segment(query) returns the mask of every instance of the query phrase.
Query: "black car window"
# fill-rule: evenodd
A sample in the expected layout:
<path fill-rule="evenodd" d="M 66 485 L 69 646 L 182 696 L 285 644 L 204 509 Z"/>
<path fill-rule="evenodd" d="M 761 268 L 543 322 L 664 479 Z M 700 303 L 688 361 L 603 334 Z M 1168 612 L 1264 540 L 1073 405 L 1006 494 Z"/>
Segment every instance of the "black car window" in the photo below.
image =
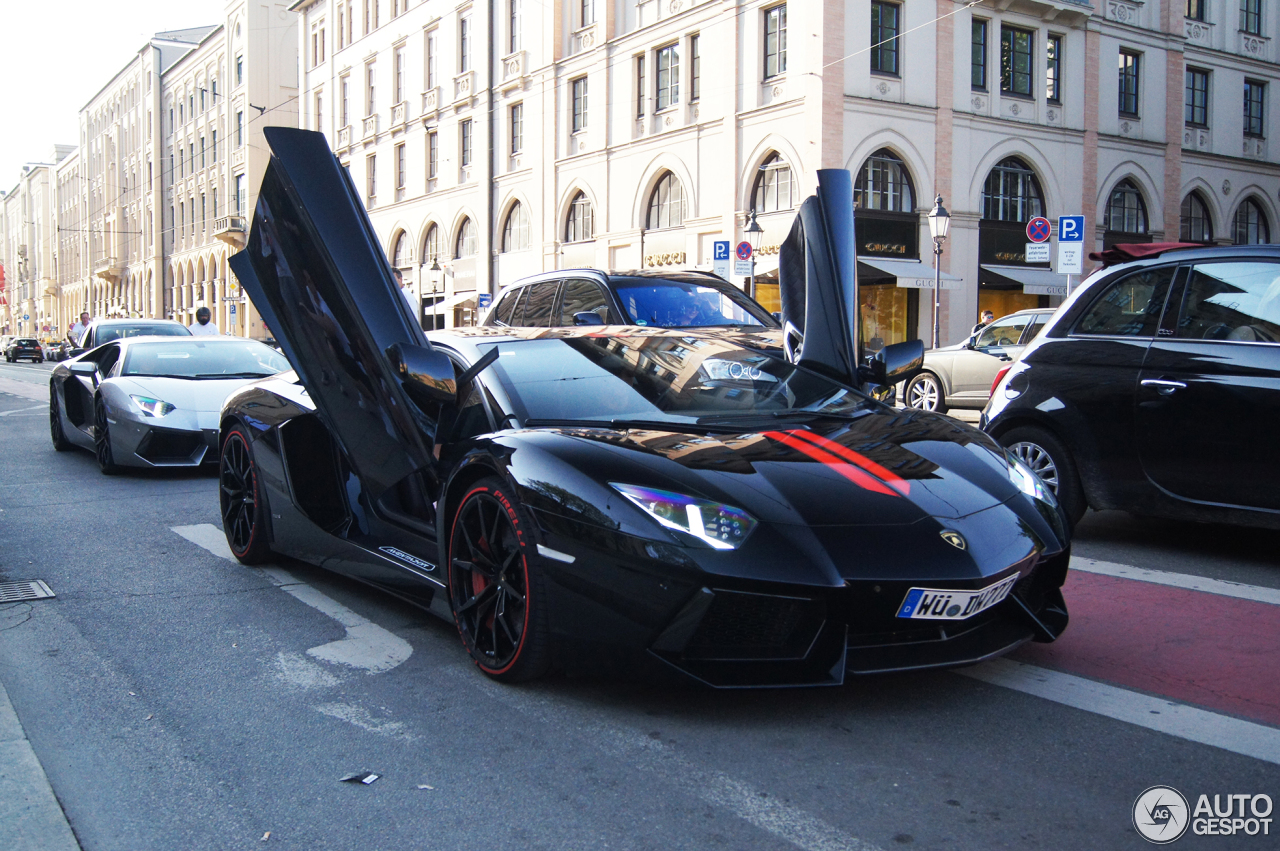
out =
<path fill-rule="evenodd" d="M 1261 262 L 1225 262 L 1197 265 L 1192 268 L 1186 289 L 1176 333 L 1178 338 L 1280 343 L 1280 264 Z"/>
<path fill-rule="evenodd" d="M 1030 315 L 1019 315 L 999 319 L 982 329 L 975 344 L 976 348 L 1017 345 L 1028 322 Z"/>
<path fill-rule="evenodd" d="M 495 310 L 495 315 L 496 321 L 506 325 L 512 325 L 512 316 L 518 300 L 523 290 L 518 289 L 507 293 L 503 297 L 499 302 Z"/>
<path fill-rule="evenodd" d="M 1053 314 L 1038 314 L 1033 316 L 1033 321 L 1029 324 L 1023 335 L 1021 342 L 1023 345 L 1027 345 L 1035 338 L 1048 322 Z"/>
<path fill-rule="evenodd" d="M 574 325 L 574 314 L 581 312 L 595 312 L 607 323 L 609 319 L 607 303 L 604 294 L 598 285 L 591 280 L 575 279 L 566 282 L 562 299 L 561 314 L 559 324 L 565 326 Z"/>
<path fill-rule="evenodd" d="M 93 359 L 97 362 L 99 374 L 105 377 L 112 369 L 120 355 L 120 350 L 118 345 L 111 345 L 103 348 Z"/>
<path fill-rule="evenodd" d="M 1076 324 L 1073 333 L 1089 335 L 1138 337 L 1151 337 L 1155 335 L 1176 267 L 1167 266 L 1138 271 L 1111 283 L 1092 304 Z"/>
<path fill-rule="evenodd" d="M 559 281 L 536 283 L 527 289 L 531 290 L 525 300 L 522 320 L 519 324 L 526 327 L 550 327 L 552 323 L 552 313 Z"/>

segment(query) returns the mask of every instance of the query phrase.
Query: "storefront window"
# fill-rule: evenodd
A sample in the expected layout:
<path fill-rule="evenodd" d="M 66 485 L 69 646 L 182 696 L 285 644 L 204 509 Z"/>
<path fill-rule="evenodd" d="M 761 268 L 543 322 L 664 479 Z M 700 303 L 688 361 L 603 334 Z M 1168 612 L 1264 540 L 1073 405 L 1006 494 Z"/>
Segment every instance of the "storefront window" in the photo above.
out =
<path fill-rule="evenodd" d="M 794 208 L 792 172 L 789 165 L 775 152 L 768 157 L 760 167 L 753 192 L 753 208 L 758 213 L 774 212 Z"/>
<path fill-rule="evenodd" d="M 1212 242 L 1212 224 L 1210 214 L 1205 203 L 1197 192 L 1192 192 L 1185 197 L 1181 206 L 1181 215 L 1180 240 L 1184 242 Z"/>
<path fill-rule="evenodd" d="M 993 168 L 984 185 L 982 200 L 982 219 L 1013 222 L 1025 222 L 1044 213 L 1043 196 L 1034 172 L 1019 158 L 1009 158 L 1002 161 Z"/>
<path fill-rule="evenodd" d="M 890 212 L 914 212 L 913 192 L 909 176 L 903 161 L 889 150 L 882 148 L 871 155 L 860 170 L 856 181 L 854 198 L 855 206 L 861 210 L 876 210 Z"/>

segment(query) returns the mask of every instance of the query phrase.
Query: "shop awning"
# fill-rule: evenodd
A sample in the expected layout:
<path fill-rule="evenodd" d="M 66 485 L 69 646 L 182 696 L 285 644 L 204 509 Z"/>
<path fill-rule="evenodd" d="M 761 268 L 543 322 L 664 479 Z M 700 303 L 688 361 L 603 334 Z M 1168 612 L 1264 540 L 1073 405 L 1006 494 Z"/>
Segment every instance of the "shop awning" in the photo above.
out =
<path fill-rule="evenodd" d="M 900 260 L 859 256 L 857 259 L 860 266 L 865 266 L 897 279 L 897 286 L 906 288 L 933 289 L 935 282 L 935 271 L 933 267 L 926 266 L 919 260 Z M 940 276 L 942 290 L 962 290 L 963 279 L 943 271 Z M 873 277 L 882 277 L 860 269 L 859 274 Z"/>
<path fill-rule="evenodd" d="M 439 314 L 451 309 L 468 300 L 475 300 L 477 297 L 477 291 L 470 291 L 462 293 L 456 294 L 433 306 L 424 306 L 424 314 Z"/>
<path fill-rule="evenodd" d="M 982 270 L 1013 283 L 1022 285 L 1024 294 L 1051 295 L 1068 295 L 1067 276 L 1048 269 L 988 264 L 981 264 Z"/>

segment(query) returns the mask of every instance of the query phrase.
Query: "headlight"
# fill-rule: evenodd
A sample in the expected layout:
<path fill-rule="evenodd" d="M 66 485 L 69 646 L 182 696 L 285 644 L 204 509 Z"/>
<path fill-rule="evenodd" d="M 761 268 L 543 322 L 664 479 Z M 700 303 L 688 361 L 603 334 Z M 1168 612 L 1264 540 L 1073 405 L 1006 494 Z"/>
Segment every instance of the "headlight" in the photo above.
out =
<path fill-rule="evenodd" d="M 617 483 L 609 484 L 663 526 L 691 535 L 717 549 L 727 550 L 739 548 L 758 522 L 739 508 L 663 490 Z"/>
<path fill-rule="evenodd" d="M 1026 495 L 1052 506 L 1057 506 L 1056 496 L 1048 485 L 1018 458 L 1011 453 L 1006 451 L 1005 455 L 1008 463 L 1008 474 L 1012 482 Z"/>
<path fill-rule="evenodd" d="M 148 397 L 136 395 L 130 395 L 133 401 L 146 415 L 156 417 L 162 417 L 177 409 L 175 405 Z"/>

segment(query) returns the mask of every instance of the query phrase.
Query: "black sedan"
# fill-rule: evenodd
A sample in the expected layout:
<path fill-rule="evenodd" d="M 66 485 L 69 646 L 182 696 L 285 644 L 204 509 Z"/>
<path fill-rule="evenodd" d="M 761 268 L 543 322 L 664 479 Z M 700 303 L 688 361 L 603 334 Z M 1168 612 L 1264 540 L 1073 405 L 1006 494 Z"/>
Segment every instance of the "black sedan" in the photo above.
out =
<path fill-rule="evenodd" d="M 1090 507 L 1186 519 L 1280 528 L 1280 450 L 1271 428 L 1280 415 L 1280 246 L 1232 246 L 1173 250 L 1107 268 L 1092 275 L 1063 303 L 1044 331 L 1000 381 L 983 416 L 983 426 L 1055 488 L 1063 508 L 1074 522 Z"/>
<path fill-rule="evenodd" d="M 1054 640 L 1068 621 L 1061 596 L 1070 549 L 1053 496 L 1034 475 L 984 434 L 934 414 L 895 411 L 855 388 L 862 378 L 891 381 L 919 364 L 919 350 L 888 350 L 863 370 L 848 359 L 855 346 L 848 324 L 816 322 L 818 316 L 852 316 L 852 186 L 847 172 L 821 172 L 819 195 L 805 202 L 784 251 L 784 270 L 796 250 L 811 260 L 808 273 L 783 294 L 805 293 L 811 322 L 793 314 L 794 363 L 752 344 L 750 335 L 652 329 L 468 329 L 422 335 L 390 275 L 354 189 L 319 133 L 267 127 L 272 152 L 246 250 L 232 258 L 233 268 L 299 371 L 246 387 L 229 397 L 221 418 L 221 510 L 229 547 L 246 564 L 284 553 L 329 567 L 417 602 L 455 623 L 467 651 L 481 671 L 504 682 L 531 679 L 555 667 L 598 667 L 626 657 L 654 660 L 697 680 L 722 687 L 842 683 L 847 674 L 966 664 L 1005 652 L 1030 639 Z"/>

